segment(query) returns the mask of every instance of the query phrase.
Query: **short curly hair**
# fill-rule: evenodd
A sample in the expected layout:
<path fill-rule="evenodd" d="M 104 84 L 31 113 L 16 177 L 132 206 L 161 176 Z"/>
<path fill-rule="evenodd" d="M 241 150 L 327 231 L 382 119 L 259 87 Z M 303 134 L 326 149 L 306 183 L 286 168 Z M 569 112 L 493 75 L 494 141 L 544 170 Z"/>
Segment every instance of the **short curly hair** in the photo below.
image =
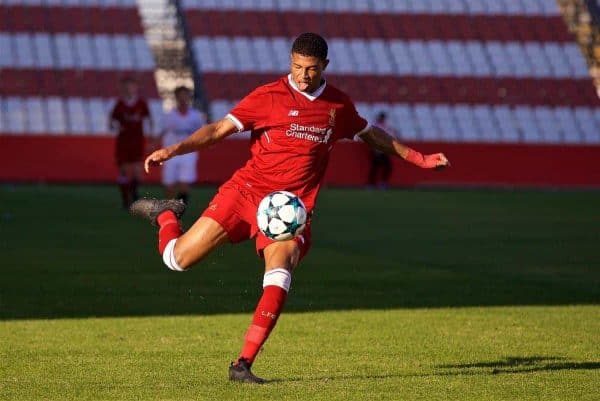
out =
<path fill-rule="evenodd" d="M 316 57 L 322 60 L 327 60 L 328 46 L 324 38 L 316 33 L 306 32 L 298 36 L 293 43 L 291 52 L 310 57 Z"/>

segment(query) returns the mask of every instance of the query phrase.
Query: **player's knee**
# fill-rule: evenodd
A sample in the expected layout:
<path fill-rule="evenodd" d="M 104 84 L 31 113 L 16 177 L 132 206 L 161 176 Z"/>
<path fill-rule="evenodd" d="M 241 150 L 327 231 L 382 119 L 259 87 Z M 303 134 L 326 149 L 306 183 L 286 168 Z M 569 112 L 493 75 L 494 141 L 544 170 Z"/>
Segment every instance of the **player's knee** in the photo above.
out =
<path fill-rule="evenodd" d="M 181 272 L 186 270 L 192 264 L 186 263 L 185 257 L 182 254 L 181 250 L 178 250 L 176 246 L 177 239 L 172 239 L 167 245 L 164 250 L 163 255 L 163 261 L 166 266 L 171 270 Z"/>
<path fill-rule="evenodd" d="M 281 288 L 288 293 L 290 288 L 292 277 L 290 270 L 283 268 L 276 268 L 267 271 L 264 275 L 263 280 L 263 288 L 266 288 L 268 286 L 276 286 Z"/>

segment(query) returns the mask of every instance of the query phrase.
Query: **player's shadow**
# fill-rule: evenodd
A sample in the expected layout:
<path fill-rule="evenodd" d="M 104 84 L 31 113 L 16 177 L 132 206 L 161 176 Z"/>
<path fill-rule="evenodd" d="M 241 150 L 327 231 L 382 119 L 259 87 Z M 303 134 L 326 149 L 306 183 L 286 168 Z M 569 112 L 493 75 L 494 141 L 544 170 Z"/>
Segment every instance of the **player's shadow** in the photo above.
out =
<path fill-rule="evenodd" d="M 383 380 L 393 378 L 428 377 L 451 376 L 467 376 L 509 374 L 524 374 L 545 371 L 574 370 L 593 370 L 600 369 L 600 362 L 594 361 L 579 362 L 571 361 L 564 357 L 552 356 L 531 356 L 529 357 L 507 357 L 501 360 L 454 364 L 435 365 L 435 371 L 419 373 L 415 372 L 382 374 L 378 375 L 335 375 L 304 378 L 298 377 L 281 379 L 277 378 L 269 380 L 269 383 L 316 381 L 325 382 L 339 380 Z"/>
<path fill-rule="evenodd" d="M 541 356 L 517 357 L 511 356 L 500 360 L 468 363 L 460 364 L 448 364 L 435 366 L 438 368 L 445 369 L 455 372 L 477 372 L 494 374 L 513 373 L 526 373 L 544 371 L 569 370 L 591 370 L 600 369 L 600 362 L 595 361 L 581 362 L 570 361 L 564 357 L 550 356 Z"/>

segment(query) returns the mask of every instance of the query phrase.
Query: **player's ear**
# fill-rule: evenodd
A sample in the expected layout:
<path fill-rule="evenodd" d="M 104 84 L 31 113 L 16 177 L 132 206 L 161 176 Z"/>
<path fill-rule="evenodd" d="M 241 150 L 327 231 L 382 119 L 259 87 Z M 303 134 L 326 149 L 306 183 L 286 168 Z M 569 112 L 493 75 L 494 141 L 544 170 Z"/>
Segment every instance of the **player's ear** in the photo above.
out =
<path fill-rule="evenodd" d="M 329 63 L 329 59 L 325 59 L 323 62 L 323 71 L 325 71 Z"/>

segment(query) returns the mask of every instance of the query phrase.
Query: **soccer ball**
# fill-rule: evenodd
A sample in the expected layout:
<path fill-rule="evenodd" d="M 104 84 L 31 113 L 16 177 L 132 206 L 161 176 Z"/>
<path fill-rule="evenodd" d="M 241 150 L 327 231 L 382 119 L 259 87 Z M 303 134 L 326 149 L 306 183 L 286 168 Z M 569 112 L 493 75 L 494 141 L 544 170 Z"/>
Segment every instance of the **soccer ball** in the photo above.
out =
<path fill-rule="evenodd" d="M 275 191 L 263 198 L 258 207 L 257 214 L 257 225 L 261 232 L 267 237 L 276 241 L 282 241 L 291 239 L 298 235 L 304 230 L 307 219 L 307 214 L 306 209 L 301 199 L 291 192 L 283 191 Z"/>

